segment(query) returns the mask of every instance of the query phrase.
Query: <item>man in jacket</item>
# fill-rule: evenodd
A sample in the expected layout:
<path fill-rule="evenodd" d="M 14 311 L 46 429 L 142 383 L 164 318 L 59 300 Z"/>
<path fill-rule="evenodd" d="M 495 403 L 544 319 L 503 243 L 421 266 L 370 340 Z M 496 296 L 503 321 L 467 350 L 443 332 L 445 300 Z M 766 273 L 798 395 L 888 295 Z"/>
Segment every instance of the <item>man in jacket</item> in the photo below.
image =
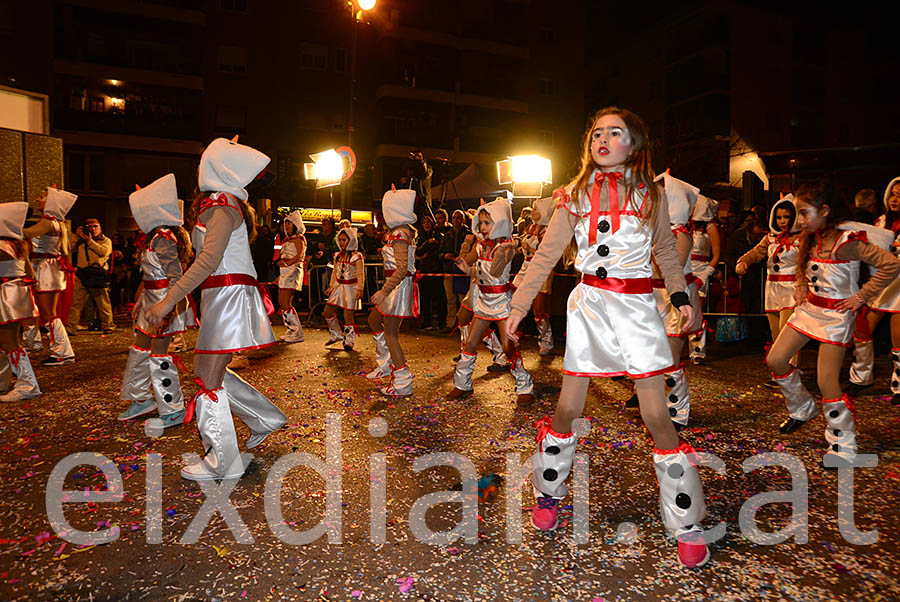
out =
<path fill-rule="evenodd" d="M 76 229 L 76 242 L 72 252 L 72 262 L 77 271 L 71 306 L 66 327 L 70 335 L 79 329 L 79 321 L 88 296 L 92 298 L 100 315 L 101 325 L 105 334 L 111 333 L 115 328 L 108 290 L 108 278 L 104 283 L 99 270 L 109 273 L 109 263 L 112 253 L 112 241 L 103 234 L 100 222 L 95 218 L 88 218 L 83 228 Z M 94 273 L 84 273 L 85 268 L 92 268 Z"/>

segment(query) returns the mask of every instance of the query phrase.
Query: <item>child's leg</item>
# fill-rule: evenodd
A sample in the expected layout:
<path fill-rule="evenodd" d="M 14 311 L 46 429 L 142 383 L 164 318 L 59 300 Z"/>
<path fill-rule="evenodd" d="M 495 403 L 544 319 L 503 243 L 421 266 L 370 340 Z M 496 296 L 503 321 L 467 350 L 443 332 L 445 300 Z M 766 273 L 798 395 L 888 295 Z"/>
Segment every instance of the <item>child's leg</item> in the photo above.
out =
<path fill-rule="evenodd" d="M 853 337 L 854 343 L 854 360 L 851 364 L 849 378 L 851 384 L 848 390 L 854 393 L 874 383 L 874 349 L 873 334 L 877 325 L 885 314 L 882 312 L 870 311 L 866 317 L 865 327 L 856 327 Z M 894 342 L 892 352 L 892 360 L 899 346 Z M 892 317 L 892 344 L 894 338 L 893 334 L 894 322 Z M 892 381 L 897 379 L 892 377 Z"/>
<path fill-rule="evenodd" d="M 538 450 L 532 479 L 535 495 L 558 500 L 564 498 L 568 492 L 565 481 L 571 469 L 578 437 L 572 431 L 572 422 L 582 415 L 590 378 L 563 375 L 561 390 L 553 418 L 545 417 L 538 422 L 539 431 L 537 436 Z M 555 529 L 556 511 L 555 503 L 536 509 L 532 519 L 535 526 L 541 529 Z"/>
<path fill-rule="evenodd" d="M 384 321 L 382 316 L 373 306 L 368 318 L 368 322 L 373 334 L 376 348 L 375 352 L 376 360 L 376 368 L 365 376 L 368 378 L 375 379 L 390 375 L 392 367 L 391 362 L 391 355 L 386 342 Z"/>
<path fill-rule="evenodd" d="M 326 305 L 323 311 L 323 316 L 325 319 L 329 332 L 329 340 L 324 344 L 330 345 L 343 339 L 340 322 L 336 316 L 337 311 L 337 307 L 333 305 Z"/>
<path fill-rule="evenodd" d="M 892 347 L 891 354 L 893 366 L 891 381 L 891 390 L 893 394 L 892 403 L 895 405 L 900 405 L 900 314 L 894 313 L 891 317 L 890 327 L 891 331 Z"/>
<path fill-rule="evenodd" d="M 129 420 L 151 412 L 156 408 L 151 390 L 150 360 L 152 339 L 142 331 L 135 331 L 134 342 L 128 352 L 120 390 L 120 400 L 132 402 L 117 418 L 121 421 Z"/>
<path fill-rule="evenodd" d="M 181 424 L 184 413 L 184 399 L 179 377 L 178 366 L 173 356 L 168 351 L 171 336 L 153 339 L 151 343 L 151 354 L 149 360 L 149 371 L 153 394 L 160 417 L 149 424 L 150 428 L 164 428 Z"/>
<path fill-rule="evenodd" d="M 823 343 L 819 346 L 817 370 L 817 381 L 823 398 L 828 399 L 836 398 L 841 396 L 842 392 L 839 382 L 840 371 L 846 351 L 844 346 Z"/>
<path fill-rule="evenodd" d="M 356 337 L 355 313 L 354 310 L 343 308 L 344 319 L 343 340 L 343 345 L 346 351 L 352 349 L 355 343 Z"/>
<path fill-rule="evenodd" d="M 779 334 L 782 327 L 780 312 L 767 312 L 766 315 L 768 322 L 770 328 L 771 338 L 773 342 L 777 339 Z"/>
<path fill-rule="evenodd" d="M 793 308 L 788 308 L 786 309 L 782 309 L 779 313 L 779 334 L 786 326 L 793 313 Z M 801 350 L 799 351 L 790 359 L 790 364 L 795 367 L 799 367 Z M 774 337 L 773 342 L 776 340 Z"/>
<path fill-rule="evenodd" d="M 665 374 L 664 382 L 669 416 L 679 430 L 688 425 L 690 412 L 690 393 L 685 372 L 680 360 L 685 341 L 684 337 L 669 337 L 668 340 L 672 354 L 678 369 Z"/>
<path fill-rule="evenodd" d="M 538 293 L 535 298 L 533 304 L 533 308 L 534 316 L 538 332 L 539 352 L 542 355 L 547 355 L 552 351 L 553 345 L 553 337 L 549 317 L 549 295 L 546 293 Z"/>
<path fill-rule="evenodd" d="M 20 326 L 17 321 L 0 326 L 0 345 L 8 359 L 10 370 L 17 380 L 12 390 L 0 396 L 0 401 L 10 402 L 31 399 L 42 395 L 39 387 L 26 350 L 20 346 Z"/>
<path fill-rule="evenodd" d="M 469 337 L 469 329 L 474 315 L 472 311 L 463 305 L 460 305 L 457 315 L 457 323 L 460 334 L 460 352 L 464 351 Z"/>
<path fill-rule="evenodd" d="M 533 400 L 533 382 L 530 374 L 524 367 L 522 358 L 512 341 L 508 339 L 506 331 L 506 320 L 497 322 L 498 329 L 500 334 L 500 341 L 505 354 L 510 363 L 510 371 L 515 381 L 515 391 L 518 397 L 517 402 L 518 405 L 525 405 L 530 404 Z"/>
<path fill-rule="evenodd" d="M 818 382 L 823 398 L 823 409 L 826 421 L 825 438 L 829 445 L 826 458 L 830 456 L 844 461 L 853 462 L 857 454 L 855 406 L 849 396 L 841 391 L 838 378 L 846 349 L 840 345 L 821 344 L 819 348 L 818 363 Z M 828 468 L 836 468 L 836 466 L 829 466 L 823 463 Z"/>
<path fill-rule="evenodd" d="M 50 344 L 51 358 L 64 359 L 74 357 L 74 351 L 69 340 L 68 334 L 56 312 L 58 296 L 58 292 L 40 292 L 35 295 L 35 299 L 41 318 L 41 322 L 47 326 L 50 334 Z M 77 324 L 70 324 L 71 329 L 76 329 Z"/>
<path fill-rule="evenodd" d="M 465 396 L 473 391 L 472 377 L 477 356 L 477 347 L 482 338 L 489 327 L 489 322 L 476 317 L 471 322 L 467 329 L 468 335 L 461 352 L 461 356 L 454 371 L 454 389 L 447 397 L 453 399 Z M 464 326 L 460 325 L 461 331 Z"/>
<path fill-rule="evenodd" d="M 766 362 L 772 373 L 773 378 L 779 385 L 785 398 L 786 405 L 791 417 L 783 423 L 780 428 L 781 432 L 787 434 L 796 430 L 816 415 L 817 411 L 814 400 L 801 381 L 801 371 L 790 365 L 790 358 L 800 350 L 810 339 L 792 328 L 786 327 L 781 332 L 767 355 Z"/>
<path fill-rule="evenodd" d="M 407 396 L 412 394 L 412 373 L 407 365 L 404 353 L 399 340 L 399 333 L 403 318 L 383 316 L 384 324 L 384 335 L 393 368 L 391 372 L 391 384 L 380 389 L 383 394 L 391 396 Z"/>

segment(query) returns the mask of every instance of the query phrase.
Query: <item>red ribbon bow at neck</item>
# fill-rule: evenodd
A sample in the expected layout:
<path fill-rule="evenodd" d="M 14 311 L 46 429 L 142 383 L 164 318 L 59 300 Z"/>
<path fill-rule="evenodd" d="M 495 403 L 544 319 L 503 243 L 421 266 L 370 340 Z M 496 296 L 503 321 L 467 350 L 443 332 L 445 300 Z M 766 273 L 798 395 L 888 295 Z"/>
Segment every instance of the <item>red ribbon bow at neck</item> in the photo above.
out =
<path fill-rule="evenodd" d="M 599 204 L 601 188 L 605 179 L 608 183 L 609 193 L 609 204 L 611 228 L 613 234 L 620 228 L 620 211 L 618 193 L 618 182 L 623 180 L 623 173 L 619 172 L 609 172 L 611 173 L 598 172 L 595 176 L 590 195 L 590 201 L 591 205 L 589 225 L 589 244 L 593 245 L 596 241 L 597 231 L 599 216 Z"/>

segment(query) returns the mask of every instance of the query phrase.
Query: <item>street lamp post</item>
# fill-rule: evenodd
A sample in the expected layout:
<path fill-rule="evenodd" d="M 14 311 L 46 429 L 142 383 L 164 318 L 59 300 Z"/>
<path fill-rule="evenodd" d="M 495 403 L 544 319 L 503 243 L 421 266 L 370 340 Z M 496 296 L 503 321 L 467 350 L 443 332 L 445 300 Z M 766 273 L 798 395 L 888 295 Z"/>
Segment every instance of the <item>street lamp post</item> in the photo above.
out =
<path fill-rule="evenodd" d="M 358 27 L 363 12 L 374 8 L 377 0 L 348 0 L 348 4 L 351 11 L 352 25 L 350 67 L 350 88 L 348 108 L 347 131 L 347 146 L 352 148 L 353 144 L 354 122 L 354 109 L 357 69 L 358 37 Z M 342 217 L 346 210 L 347 200 L 352 194 L 352 180 L 348 180 L 342 189 L 341 202 Z"/>

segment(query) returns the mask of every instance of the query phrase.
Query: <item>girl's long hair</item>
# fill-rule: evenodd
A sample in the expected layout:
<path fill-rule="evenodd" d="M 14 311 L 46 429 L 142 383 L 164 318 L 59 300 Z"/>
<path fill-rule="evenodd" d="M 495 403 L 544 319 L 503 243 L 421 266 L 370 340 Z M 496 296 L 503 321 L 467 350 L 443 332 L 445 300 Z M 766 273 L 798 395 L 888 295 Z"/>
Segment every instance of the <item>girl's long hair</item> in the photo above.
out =
<path fill-rule="evenodd" d="M 193 249 L 189 234 L 184 227 L 171 225 L 172 226 L 161 226 L 154 229 L 146 235 L 147 246 L 160 228 L 165 228 L 170 230 L 175 235 L 178 255 L 180 263 L 184 266 L 190 265 L 193 255 Z"/>
<path fill-rule="evenodd" d="M 200 202 L 209 196 L 210 192 L 201 191 L 195 189 L 192 199 L 185 211 L 185 225 L 192 229 L 196 225 L 199 212 Z M 256 212 L 248 203 L 235 197 L 241 209 L 247 231 L 248 238 L 248 242 L 252 243 L 256 237 Z"/>
<path fill-rule="evenodd" d="M 830 210 L 825 219 L 825 223 L 818 233 L 820 239 L 826 235 L 842 222 L 848 219 L 850 212 L 846 203 L 837 189 L 824 179 L 816 183 L 802 185 L 794 195 L 796 199 L 814 207 L 820 211 L 822 207 L 827 205 Z M 798 268 L 798 274 L 805 274 L 810 257 L 811 247 L 816 236 L 808 231 L 804 230 L 800 240 L 797 262 Z"/>

